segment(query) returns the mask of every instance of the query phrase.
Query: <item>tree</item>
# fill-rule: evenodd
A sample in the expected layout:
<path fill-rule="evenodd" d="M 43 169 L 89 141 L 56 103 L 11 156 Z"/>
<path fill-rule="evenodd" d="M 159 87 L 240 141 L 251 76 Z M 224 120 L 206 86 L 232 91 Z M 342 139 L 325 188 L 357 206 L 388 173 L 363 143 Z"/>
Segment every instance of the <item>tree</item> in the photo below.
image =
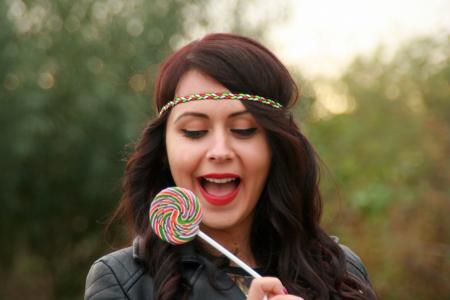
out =
<path fill-rule="evenodd" d="M 450 63 L 448 55 L 450 47 L 450 36 L 445 35 L 420 38 L 407 42 L 389 61 L 381 48 L 371 56 L 356 58 L 339 80 L 315 83 L 317 95 L 324 95 L 342 103 L 343 110 L 335 115 L 326 105 L 329 100 L 316 96 L 311 115 L 305 125 L 310 136 L 335 179 L 326 176 L 331 173 L 326 170 L 322 189 L 328 206 L 325 218 L 329 230 L 341 236 L 341 241 L 353 247 L 363 257 L 381 299 L 445 299 L 450 297 L 450 289 L 446 281 L 450 273 L 449 249 L 450 225 L 448 215 L 450 211 L 450 191 L 447 186 L 450 181 L 450 137 Z M 318 89 L 331 88 L 335 93 L 324 93 Z M 340 187 L 337 192 L 336 181 Z"/>

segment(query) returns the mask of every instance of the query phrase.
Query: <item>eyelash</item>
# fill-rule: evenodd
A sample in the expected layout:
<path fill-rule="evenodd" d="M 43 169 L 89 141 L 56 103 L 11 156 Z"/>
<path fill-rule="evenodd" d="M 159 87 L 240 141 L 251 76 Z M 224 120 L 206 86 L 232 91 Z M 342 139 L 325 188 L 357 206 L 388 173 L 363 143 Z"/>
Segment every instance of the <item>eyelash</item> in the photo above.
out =
<path fill-rule="evenodd" d="M 256 132 L 257 128 L 249 128 L 245 129 L 231 129 L 231 132 L 235 133 L 240 136 L 243 137 L 249 137 L 253 135 Z"/>
<path fill-rule="evenodd" d="M 183 135 L 189 138 L 196 139 L 197 139 L 203 136 L 207 133 L 207 130 L 192 130 L 182 129 Z"/>
<path fill-rule="evenodd" d="M 183 135 L 189 138 L 196 139 L 203 137 L 208 131 L 209 130 L 192 130 L 182 129 Z M 244 129 L 231 129 L 231 132 L 236 134 L 240 137 L 244 138 L 252 136 L 255 132 L 256 132 L 257 128 L 248 128 Z"/>

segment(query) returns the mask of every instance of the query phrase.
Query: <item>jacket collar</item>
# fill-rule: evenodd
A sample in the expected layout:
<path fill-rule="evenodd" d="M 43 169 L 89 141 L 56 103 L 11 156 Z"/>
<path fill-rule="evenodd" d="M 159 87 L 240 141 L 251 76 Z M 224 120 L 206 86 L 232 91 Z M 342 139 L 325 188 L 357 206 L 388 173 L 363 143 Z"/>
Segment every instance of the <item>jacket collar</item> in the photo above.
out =
<path fill-rule="evenodd" d="M 197 253 L 196 253 L 192 243 L 188 243 L 179 245 L 181 254 L 181 260 L 183 263 L 192 264 L 190 263 L 202 264 L 201 260 Z M 132 248 L 133 258 L 136 262 L 143 263 L 145 262 L 144 255 L 145 247 L 143 238 L 139 236 L 136 236 L 133 241 Z"/>
<path fill-rule="evenodd" d="M 212 286 L 209 276 L 218 270 L 211 262 L 197 254 L 192 243 L 188 243 L 181 245 L 179 245 L 181 254 L 181 261 L 184 266 L 182 276 L 192 287 L 192 294 L 189 299 L 197 300 L 202 299 L 215 299 L 219 300 L 232 299 L 244 299 L 244 295 L 237 285 L 233 284 L 230 278 L 226 273 L 222 272 L 215 273 L 217 281 L 224 285 L 224 286 L 231 287 L 224 290 L 218 290 Z M 144 243 L 142 237 L 136 237 L 133 241 L 133 257 L 135 261 L 144 264 Z"/>

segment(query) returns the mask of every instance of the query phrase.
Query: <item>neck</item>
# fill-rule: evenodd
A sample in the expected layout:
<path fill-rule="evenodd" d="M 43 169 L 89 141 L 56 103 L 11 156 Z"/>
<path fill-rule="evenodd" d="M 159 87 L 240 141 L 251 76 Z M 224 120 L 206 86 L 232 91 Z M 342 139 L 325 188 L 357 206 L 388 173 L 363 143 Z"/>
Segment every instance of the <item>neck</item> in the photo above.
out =
<path fill-rule="evenodd" d="M 251 267 L 256 267 L 257 265 L 250 247 L 250 243 L 249 239 L 250 233 L 250 227 L 248 226 L 245 231 L 244 228 L 240 227 L 236 230 L 219 230 L 207 227 L 208 226 L 202 226 L 201 230 L 220 244 Z M 205 243 L 206 247 L 211 254 L 215 255 L 223 255 L 210 245 Z M 234 262 L 230 261 L 230 265 L 235 266 Z"/>

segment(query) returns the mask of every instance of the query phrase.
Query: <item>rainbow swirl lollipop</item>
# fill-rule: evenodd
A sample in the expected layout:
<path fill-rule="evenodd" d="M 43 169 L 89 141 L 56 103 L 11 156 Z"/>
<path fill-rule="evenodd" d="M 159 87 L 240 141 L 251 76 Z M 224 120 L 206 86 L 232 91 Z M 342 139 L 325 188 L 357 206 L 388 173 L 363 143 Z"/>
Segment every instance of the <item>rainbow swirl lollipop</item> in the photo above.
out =
<path fill-rule="evenodd" d="M 195 238 L 199 230 L 199 225 L 202 219 L 202 210 L 197 196 L 190 190 L 178 187 L 171 187 L 165 189 L 158 193 L 151 204 L 149 215 L 150 224 L 154 232 L 158 237 L 167 242 L 174 245 L 182 244 L 190 241 Z"/>

